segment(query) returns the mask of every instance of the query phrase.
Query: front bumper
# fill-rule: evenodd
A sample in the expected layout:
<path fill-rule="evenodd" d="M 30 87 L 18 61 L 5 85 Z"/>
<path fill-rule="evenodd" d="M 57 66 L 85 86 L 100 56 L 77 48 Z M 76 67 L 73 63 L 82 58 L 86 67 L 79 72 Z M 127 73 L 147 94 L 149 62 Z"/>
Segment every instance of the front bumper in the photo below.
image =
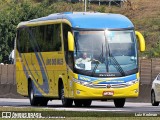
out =
<path fill-rule="evenodd" d="M 77 83 L 74 83 L 73 96 L 74 99 L 101 99 L 99 100 L 106 99 L 122 98 L 133 98 L 138 97 L 139 93 L 139 82 L 138 82 L 134 84 L 133 85 L 121 88 L 95 88 L 87 87 Z M 109 96 L 105 96 L 103 95 L 104 91 L 108 91 L 108 92 L 110 91 L 114 93 L 114 94 Z"/>

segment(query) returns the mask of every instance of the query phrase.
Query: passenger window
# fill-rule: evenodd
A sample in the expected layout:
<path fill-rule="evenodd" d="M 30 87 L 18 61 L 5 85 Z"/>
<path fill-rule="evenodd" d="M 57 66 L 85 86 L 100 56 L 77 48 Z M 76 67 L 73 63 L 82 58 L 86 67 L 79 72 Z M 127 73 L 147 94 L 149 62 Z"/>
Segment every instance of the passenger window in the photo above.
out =
<path fill-rule="evenodd" d="M 30 36 L 29 38 L 28 28 L 22 28 L 18 30 L 18 37 L 17 44 L 17 48 L 20 53 L 24 53 L 33 52 L 33 50 L 31 46 L 32 46 L 30 42 Z"/>
<path fill-rule="evenodd" d="M 34 52 L 45 52 L 56 51 L 60 51 L 62 50 L 61 35 L 61 25 L 59 24 L 55 24 L 53 25 L 44 25 L 32 27 L 24 27 L 26 28 L 19 29 L 18 36 L 18 45 L 17 47 L 19 51 L 23 53 Z"/>

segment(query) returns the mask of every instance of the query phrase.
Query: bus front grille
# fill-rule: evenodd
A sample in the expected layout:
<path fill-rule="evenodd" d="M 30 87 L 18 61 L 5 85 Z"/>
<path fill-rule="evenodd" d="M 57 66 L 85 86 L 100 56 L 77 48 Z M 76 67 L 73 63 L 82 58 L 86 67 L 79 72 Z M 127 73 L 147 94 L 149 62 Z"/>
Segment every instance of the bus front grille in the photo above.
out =
<path fill-rule="evenodd" d="M 128 85 L 126 84 L 109 84 L 111 85 L 107 84 L 94 84 L 89 87 L 96 88 L 121 88 L 128 87 Z"/>

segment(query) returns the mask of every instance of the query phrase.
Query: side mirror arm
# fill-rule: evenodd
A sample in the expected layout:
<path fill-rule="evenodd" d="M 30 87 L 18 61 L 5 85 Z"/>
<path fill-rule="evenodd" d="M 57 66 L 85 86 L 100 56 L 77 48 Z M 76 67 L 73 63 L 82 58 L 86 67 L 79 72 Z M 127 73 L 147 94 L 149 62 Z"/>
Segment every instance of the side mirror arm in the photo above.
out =
<path fill-rule="evenodd" d="M 74 51 L 74 38 L 72 33 L 70 32 L 68 32 L 68 50 L 70 51 Z"/>
<path fill-rule="evenodd" d="M 139 45 L 140 49 L 141 52 L 145 51 L 145 40 L 143 36 L 140 32 L 136 31 L 135 32 L 135 33 L 139 41 Z"/>

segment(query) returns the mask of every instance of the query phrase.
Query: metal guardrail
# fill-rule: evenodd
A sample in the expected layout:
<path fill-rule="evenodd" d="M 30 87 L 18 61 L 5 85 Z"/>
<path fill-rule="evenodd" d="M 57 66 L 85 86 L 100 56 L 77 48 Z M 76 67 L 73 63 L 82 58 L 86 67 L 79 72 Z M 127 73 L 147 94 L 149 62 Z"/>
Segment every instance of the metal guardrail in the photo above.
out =
<path fill-rule="evenodd" d="M 113 2 L 114 5 L 122 6 L 123 2 L 128 1 L 126 0 L 88 0 L 89 4 L 94 2 L 98 2 L 99 5 L 101 5 L 101 3 L 105 3 L 109 5 L 110 6 L 111 6 Z M 66 0 L 69 2 L 75 3 L 76 2 L 83 2 L 86 0 Z"/>
<path fill-rule="evenodd" d="M 116 6 L 117 5 L 121 7 L 123 3 L 124 2 L 128 0 L 88 0 L 89 4 L 93 2 L 98 2 L 100 6 L 103 1 L 104 4 L 104 2 L 108 3 L 109 6 L 111 6 L 113 2 Z"/>
<path fill-rule="evenodd" d="M 127 0 L 87 0 L 90 1 L 96 1 L 100 2 L 98 1 L 102 2 L 115 1 L 122 1 L 122 2 Z"/>

